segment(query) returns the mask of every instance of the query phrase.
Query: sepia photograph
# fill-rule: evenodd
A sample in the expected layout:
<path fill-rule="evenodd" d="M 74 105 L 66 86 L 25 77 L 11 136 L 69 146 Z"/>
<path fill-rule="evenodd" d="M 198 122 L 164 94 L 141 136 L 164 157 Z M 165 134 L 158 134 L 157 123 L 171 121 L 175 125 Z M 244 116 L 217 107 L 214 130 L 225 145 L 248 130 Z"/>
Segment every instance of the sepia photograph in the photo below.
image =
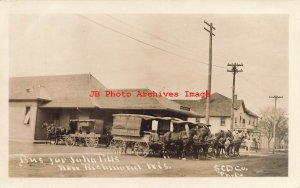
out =
<path fill-rule="evenodd" d="M 221 177 L 289 177 L 289 148 L 289 14 L 163 14 L 77 13 L 53 14 L 23 13 L 8 15 L 9 50 L 8 109 L 9 177 L 65 177 Z"/>
<path fill-rule="evenodd" d="M 0 1 L 0 109 L 0 188 L 19 187 L 47 188 L 58 187 L 99 187 L 114 188 L 127 186 L 131 188 L 186 187 L 231 188 L 235 187 L 290 188 L 300 187 L 299 109 L 300 103 L 299 97 L 300 23 L 300 1 L 216 0 L 172 0 L 74 1 L 59 0 L 55 1 L 22 1 Z"/>

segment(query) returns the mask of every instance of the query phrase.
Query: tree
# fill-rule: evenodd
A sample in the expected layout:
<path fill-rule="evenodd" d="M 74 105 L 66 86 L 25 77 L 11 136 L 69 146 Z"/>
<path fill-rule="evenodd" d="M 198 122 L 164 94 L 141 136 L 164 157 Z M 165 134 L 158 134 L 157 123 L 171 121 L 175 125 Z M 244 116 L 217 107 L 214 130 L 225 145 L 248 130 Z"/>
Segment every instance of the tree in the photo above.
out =
<path fill-rule="evenodd" d="M 276 141 L 279 146 L 283 140 L 286 143 L 288 143 L 288 118 L 284 118 L 280 124 L 279 123 L 277 128 L 276 126 Z"/>
<path fill-rule="evenodd" d="M 288 132 L 288 119 L 286 110 L 285 110 L 281 108 L 276 109 L 276 115 L 275 113 L 275 109 L 270 107 L 264 109 L 259 112 L 259 115 L 261 119 L 259 123 L 259 125 L 261 129 L 263 134 L 267 137 L 268 141 L 268 148 L 270 151 L 270 143 L 273 138 L 273 126 L 275 123 L 276 131 L 276 137 L 277 143 L 279 143 L 284 139 L 285 139 Z"/>

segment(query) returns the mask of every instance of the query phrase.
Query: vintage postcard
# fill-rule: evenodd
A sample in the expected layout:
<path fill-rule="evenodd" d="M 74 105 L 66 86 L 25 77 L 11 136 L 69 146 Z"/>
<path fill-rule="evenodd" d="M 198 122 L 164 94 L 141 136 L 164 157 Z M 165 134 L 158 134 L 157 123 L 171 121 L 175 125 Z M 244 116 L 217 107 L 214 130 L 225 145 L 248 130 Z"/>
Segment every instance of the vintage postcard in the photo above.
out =
<path fill-rule="evenodd" d="M 7 126 L 3 144 L 7 147 L 7 175 L 4 186 L 17 186 L 17 179 L 41 178 L 38 185 L 42 187 L 44 178 L 64 178 L 67 182 L 71 178 L 89 178 L 96 183 L 103 178 L 102 186 L 121 186 L 115 180 L 136 182 L 131 186 L 138 186 L 159 179 L 155 186 L 159 186 L 160 181 L 177 187 L 176 182 L 182 180 L 191 186 L 210 177 L 203 185 L 207 187 L 220 183 L 230 187 L 228 178 L 240 185 L 242 180 L 249 182 L 244 186 L 267 187 L 285 186 L 290 187 L 300 186 L 296 181 L 295 167 L 299 166 L 293 138 L 295 134 L 293 116 L 295 103 L 291 88 L 295 81 L 291 69 L 296 70 L 292 54 L 296 52 L 295 24 L 299 14 L 294 13 L 293 2 L 287 2 L 262 11 L 220 10 L 205 11 L 196 8 L 201 2 L 190 2 L 186 4 L 175 2 L 160 2 L 166 9 L 157 8 L 158 2 L 150 3 L 148 8 L 138 3 L 128 3 L 128 9 L 114 7 L 121 2 L 99 2 L 86 3 L 78 2 L 67 8 L 62 2 L 28 6 L 19 2 L 3 3 L 7 36 L 7 71 L 3 79 L 7 85 L 6 112 Z M 277 178 L 249 181 L 253 178 Z M 35 182 L 26 182 L 34 186 Z M 239 4 L 242 9 L 246 4 Z M 270 4 L 257 3 L 265 6 Z"/>

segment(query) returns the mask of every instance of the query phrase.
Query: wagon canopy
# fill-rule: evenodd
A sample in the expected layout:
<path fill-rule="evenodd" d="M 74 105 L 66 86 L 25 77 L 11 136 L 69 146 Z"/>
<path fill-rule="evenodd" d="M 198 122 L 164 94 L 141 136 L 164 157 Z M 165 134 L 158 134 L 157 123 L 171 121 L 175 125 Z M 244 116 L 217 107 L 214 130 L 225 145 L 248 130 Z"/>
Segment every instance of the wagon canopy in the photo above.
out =
<path fill-rule="evenodd" d="M 174 131 L 178 131 L 184 129 L 184 128 L 188 130 L 188 126 L 198 126 L 198 123 L 195 123 L 187 121 L 182 120 L 178 118 L 172 117 L 156 117 L 147 115 L 133 114 L 113 114 L 113 120 L 112 135 L 131 136 L 142 136 L 142 132 L 149 131 L 157 131 L 160 135 L 169 131 L 173 132 Z"/>
<path fill-rule="evenodd" d="M 70 128 L 72 133 L 76 133 L 74 132 L 81 130 L 83 132 L 93 132 L 97 134 L 103 134 L 103 120 L 97 119 L 70 119 L 69 128 Z"/>
<path fill-rule="evenodd" d="M 142 122 L 144 120 L 151 122 L 151 121 L 156 119 L 155 118 L 154 116 L 143 115 L 137 114 L 113 114 L 113 120 L 112 135 L 132 136 L 141 136 Z"/>
<path fill-rule="evenodd" d="M 211 125 L 202 123 L 197 123 L 198 127 L 211 127 Z"/>

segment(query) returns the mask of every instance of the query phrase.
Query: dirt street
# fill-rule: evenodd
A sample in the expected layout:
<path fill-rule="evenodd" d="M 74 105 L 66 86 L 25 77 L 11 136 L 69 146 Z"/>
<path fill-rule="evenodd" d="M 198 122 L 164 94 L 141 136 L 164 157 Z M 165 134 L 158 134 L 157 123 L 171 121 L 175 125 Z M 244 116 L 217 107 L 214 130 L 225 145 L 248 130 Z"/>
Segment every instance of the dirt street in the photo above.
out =
<path fill-rule="evenodd" d="M 222 177 L 229 177 L 227 176 L 239 177 L 288 176 L 288 157 L 287 153 L 278 153 L 274 155 L 266 152 L 241 152 L 241 157 L 236 158 L 232 158 L 193 160 L 191 157 L 184 161 L 175 158 L 167 159 L 156 157 L 149 157 L 145 158 L 132 155 L 124 155 L 116 154 L 113 150 L 105 148 L 69 147 L 62 145 L 52 145 L 10 142 L 9 177 Z"/>

